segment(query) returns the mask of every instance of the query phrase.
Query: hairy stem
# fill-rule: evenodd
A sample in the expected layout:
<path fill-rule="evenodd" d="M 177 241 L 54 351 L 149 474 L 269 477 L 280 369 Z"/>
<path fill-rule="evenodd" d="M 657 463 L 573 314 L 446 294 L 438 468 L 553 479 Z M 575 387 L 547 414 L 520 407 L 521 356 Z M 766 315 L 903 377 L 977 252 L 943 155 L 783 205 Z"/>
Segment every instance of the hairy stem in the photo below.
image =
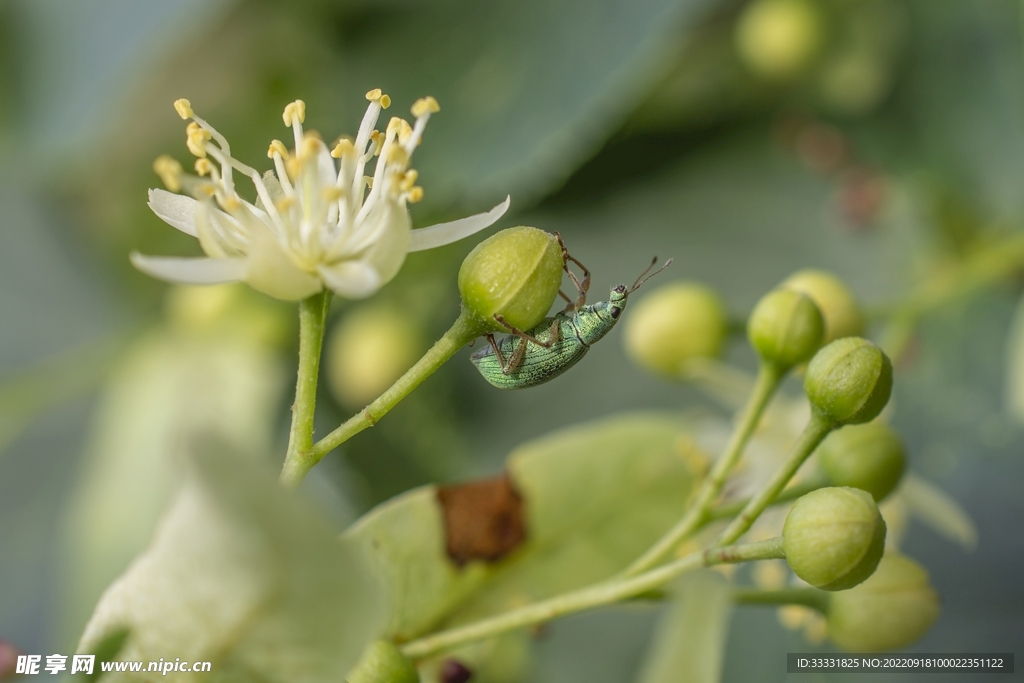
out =
<path fill-rule="evenodd" d="M 401 647 L 403 654 L 414 659 L 420 659 L 471 642 L 494 636 L 515 629 L 548 621 L 558 617 L 619 602 L 655 589 L 688 571 L 724 563 L 734 563 L 783 557 L 781 537 L 759 542 L 723 548 L 715 548 L 693 554 L 634 577 L 613 579 L 516 609 L 467 625 L 436 633 L 408 643 Z"/>
<path fill-rule="evenodd" d="M 736 465 L 759 422 L 770 399 L 778 387 L 785 372 L 775 364 L 762 361 L 754 388 L 742 412 L 724 452 L 702 483 L 695 499 L 679 522 L 639 558 L 625 570 L 624 576 L 636 575 L 656 565 L 672 553 L 679 544 L 703 525 L 707 520 L 709 508 L 719 494 L 729 475 Z"/>
<path fill-rule="evenodd" d="M 292 409 L 293 413 L 284 467 L 285 472 L 297 462 L 308 456 L 313 447 L 313 434 L 317 387 L 326 316 L 331 296 L 328 289 L 299 303 L 299 358 L 295 399 Z"/>
<path fill-rule="evenodd" d="M 756 495 L 750 499 L 741 512 L 723 532 L 715 542 L 715 546 L 724 546 L 733 543 L 748 530 L 768 505 L 776 499 L 802 464 L 825 438 L 837 425 L 814 411 L 810 421 L 791 450 L 786 460 L 769 481 L 765 483 Z"/>

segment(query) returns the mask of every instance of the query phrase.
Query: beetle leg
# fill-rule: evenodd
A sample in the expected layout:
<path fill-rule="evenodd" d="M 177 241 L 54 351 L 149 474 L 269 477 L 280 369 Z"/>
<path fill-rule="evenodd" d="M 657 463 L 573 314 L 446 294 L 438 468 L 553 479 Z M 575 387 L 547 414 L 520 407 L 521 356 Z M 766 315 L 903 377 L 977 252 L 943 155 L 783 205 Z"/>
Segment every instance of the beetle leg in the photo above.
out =
<path fill-rule="evenodd" d="M 523 361 L 524 360 L 528 342 L 524 339 L 518 339 L 512 355 L 509 360 L 507 365 L 502 365 L 503 373 L 506 375 L 510 374 L 519 368 Z"/>
<path fill-rule="evenodd" d="M 577 259 L 570 255 L 559 233 L 557 231 L 555 234 L 561 249 L 563 262 L 563 269 L 568 275 L 574 284 L 577 290 L 577 298 L 572 302 L 563 294 L 568 303 L 563 312 L 567 314 L 571 313 L 581 308 L 586 302 L 586 294 L 589 289 L 591 276 L 589 270 Z M 569 268 L 569 261 L 574 263 L 582 270 L 583 274 L 582 282 Z"/>
<path fill-rule="evenodd" d="M 551 334 L 551 339 L 547 341 L 542 341 L 531 335 L 518 329 L 511 325 L 499 314 L 494 314 L 494 318 L 498 323 L 504 327 L 513 335 L 525 341 L 531 342 L 546 349 L 551 347 L 558 339 L 558 318 L 554 319 L 550 328 Z"/>
<path fill-rule="evenodd" d="M 498 344 L 493 334 L 487 334 L 486 339 L 492 349 L 502 368 L 504 374 L 508 374 L 505 360 Z"/>

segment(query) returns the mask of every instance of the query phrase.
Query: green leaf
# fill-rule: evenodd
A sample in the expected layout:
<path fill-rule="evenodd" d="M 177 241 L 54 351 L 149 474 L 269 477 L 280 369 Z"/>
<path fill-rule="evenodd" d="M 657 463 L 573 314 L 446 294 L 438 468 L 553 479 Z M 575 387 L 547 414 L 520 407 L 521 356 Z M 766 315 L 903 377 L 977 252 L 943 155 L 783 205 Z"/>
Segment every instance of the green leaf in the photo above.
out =
<path fill-rule="evenodd" d="M 338 541 L 314 510 L 281 489 L 272 475 L 218 448 L 205 448 L 202 457 L 191 459 L 187 480 L 159 526 L 150 547 L 104 594 L 79 644 L 78 652 L 90 652 L 114 629 L 128 627 L 131 633 L 119 657 L 124 660 L 167 660 L 210 661 L 218 680 L 312 682 L 343 680 L 367 644 L 378 636 L 383 625 L 384 603 L 380 585 L 358 551 Z M 145 680 L 145 674 L 109 674 L 109 682 Z M 181 677 L 195 681 L 208 674 Z"/>
<path fill-rule="evenodd" d="M 652 645 L 646 657 L 638 683 L 719 683 L 721 677 L 728 636 L 728 627 L 733 605 L 730 586 L 720 574 L 706 570 L 686 575 L 676 584 L 672 592 L 672 599 L 657 628 Z"/>
<path fill-rule="evenodd" d="M 689 494 L 693 476 L 680 439 L 687 427 L 683 418 L 673 415 L 636 413 L 615 416 L 596 422 L 567 428 L 517 448 L 508 458 L 508 472 L 525 508 L 526 541 L 498 562 L 471 561 L 459 568 L 448 556 L 444 513 L 434 486 L 414 490 L 373 510 L 345 533 L 345 538 L 361 546 L 371 556 L 395 600 L 386 634 L 403 639 L 415 637 L 433 626 L 458 623 L 588 584 L 620 571 L 679 517 Z"/>
<path fill-rule="evenodd" d="M 273 439 L 272 429 L 281 398 L 284 374 L 271 348 L 253 340 L 252 327 L 228 334 L 210 335 L 161 327 L 150 331 L 124 350 L 102 393 L 102 398 L 87 439 L 84 467 L 65 520 L 71 571 L 66 577 L 68 593 L 64 613 L 68 637 L 77 635 L 104 588 L 145 548 L 157 521 L 167 505 L 181 477 L 181 460 L 191 452 L 196 436 L 216 437 L 235 451 L 256 458 L 268 451 Z"/>

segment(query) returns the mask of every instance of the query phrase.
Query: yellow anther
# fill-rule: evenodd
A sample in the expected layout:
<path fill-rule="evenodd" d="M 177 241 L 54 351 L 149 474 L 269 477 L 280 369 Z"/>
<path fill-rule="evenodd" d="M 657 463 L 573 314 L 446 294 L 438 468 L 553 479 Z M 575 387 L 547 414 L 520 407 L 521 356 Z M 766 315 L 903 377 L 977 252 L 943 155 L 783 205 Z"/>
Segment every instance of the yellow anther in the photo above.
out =
<path fill-rule="evenodd" d="M 322 192 L 324 199 L 329 202 L 336 201 L 340 199 L 344 195 L 344 191 L 340 187 L 335 186 L 324 187 Z"/>
<path fill-rule="evenodd" d="M 288 151 L 283 142 L 279 140 L 275 139 L 270 144 L 268 151 L 268 158 L 273 158 L 275 153 L 281 156 L 283 159 L 287 159 L 289 155 Z"/>
<path fill-rule="evenodd" d="M 384 96 L 380 88 L 376 88 L 367 92 L 365 96 L 368 101 L 372 102 L 376 102 L 381 100 Z"/>
<path fill-rule="evenodd" d="M 408 125 L 404 120 L 399 117 L 392 117 L 390 120 L 386 129 L 387 135 L 398 131 L 402 128 L 403 124 Z"/>
<path fill-rule="evenodd" d="M 372 154 L 375 156 L 379 154 L 384 142 L 384 137 L 378 130 L 374 130 L 371 134 L 370 139 L 372 146 Z"/>
<path fill-rule="evenodd" d="M 202 185 L 198 185 L 196 191 L 204 194 L 208 197 L 213 197 L 217 191 L 217 187 L 206 180 Z"/>
<path fill-rule="evenodd" d="M 331 153 L 334 158 L 341 158 L 344 156 L 352 155 L 355 151 L 353 141 L 347 138 L 340 139 Z"/>
<path fill-rule="evenodd" d="M 400 120 L 401 124 L 398 133 L 398 139 L 400 144 L 404 144 L 410 137 L 412 135 L 413 129 L 409 123 L 404 120 Z"/>
<path fill-rule="evenodd" d="M 400 183 L 400 187 L 402 191 L 409 191 L 414 186 L 418 176 L 418 171 L 411 169 L 402 175 Z"/>
<path fill-rule="evenodd" d="M 190 122 L 186 128 L 187 138 L 186 143 L 189 150 L 193 155 L 202 158 L 206 156 L 205 143 L 211 139 L 211 134 L 202 128 L 195 122 Z"/>
<path fill-rule="evenodd" d="M 411 109 L 412 115 L 418 118 L 427 114 L 439 112 L 439 105 L 435 98 L 431 96 L 427 96 L 416 101 Z"/>
<path fill-rule="evenodd" d="M 305 118 L 305 103 L 301 100 L 296 100 L 285 107 L 283 114 L 283 121 L 286 126 L 292 126 L 296 122 L 303 123 Z"/>
<path fill-rule="evenodd" d="M 424 191 L 422 187 L 418 186 L 413 186 L 407 193 L 407 201 L 410 203 L 416 203 L 422 200 L 424 195 Z"/>
<path fill-rule="evenodd" d="M 364 175 L 363 180 L 367 188 L 372 189 L 373 187 L 373 180 L 374 180 L 372 176 L 365 176 Z"/>
<path fill-rule="evenodd" d="M 230 212 L 234 212 L 240 209 L 242 205 L 240 201 L 236 196 L 232 195 L 227 197 L 220 201 L 220 203 L 224 210 Z"/>
<path fill-rule="evenodd" d="M 205 176 L 211 173 L 213 166 L 208 158 L 200 158 L 195 161 L 194 167 L 196 172 L 199 176 Z"/>
<path fill-rule="evenodd" d="M 179 116 L 184 120 L 188 120 L 194 116 L 189 99 L 180 98 L 174 102 L 174 107 Z"/>
<path fill-rule="evenodd" d="M 286 170 L 290 178 L 294 180 L 299 176 L 302 166 L 302 161 L 298 156 L 294 156 L 286 160 Z"/>
<path fill-rule="evenodd" d="M 302 142 L 298 155 L 303 162 L 311 160 L 315 158 L 320 148 L 320 140 L 314 136 L 307 135 Z"/>
<path fill-rule="evenodd" d="M 380 102 L 382 109 L 388 109 L 391 104 L 391 98 L 385 94 L 380 98 Z"/>
<path fill-rule="evenodd" d="M 292 197 L 282 197 L 275 202 L 275 207 L 281 212 L 286 212 L 294 205 L 295 201 Z"/>
<path fill-rule="evenodd" d="M 181 187 L 180 179 L 182 174 L 182 169 L 181 165 L 178 161 L 167 155 L 161 155 L 154 161 L 153 168 L 155 172 L 169 191 L 175 192 L 179 191 Z"/>
<path fill-rule="evenodd" d="M 402 146 L 391 146 L 386 161 L 389 164 L 395 164 L 403 167 L 409 160 L 409 155 Z"/>

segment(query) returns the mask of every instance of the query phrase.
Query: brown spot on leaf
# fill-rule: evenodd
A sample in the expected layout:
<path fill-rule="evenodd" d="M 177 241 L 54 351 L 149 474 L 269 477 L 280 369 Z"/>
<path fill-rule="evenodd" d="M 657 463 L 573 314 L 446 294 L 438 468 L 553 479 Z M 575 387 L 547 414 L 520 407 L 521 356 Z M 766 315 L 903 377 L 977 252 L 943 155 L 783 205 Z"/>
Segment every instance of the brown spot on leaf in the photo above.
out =
<path fill-rule="evenodd" d="M 506 473 L 498 477 L 474 481 L 452 486 L 439 487 L 437 496 L 443 511 L 447 543 L 447 551 L 452 560 L 460 566 L 472 560 L 497 561 L 511 552 L 524 542 L 526 535 L 522 498 Z"/>

